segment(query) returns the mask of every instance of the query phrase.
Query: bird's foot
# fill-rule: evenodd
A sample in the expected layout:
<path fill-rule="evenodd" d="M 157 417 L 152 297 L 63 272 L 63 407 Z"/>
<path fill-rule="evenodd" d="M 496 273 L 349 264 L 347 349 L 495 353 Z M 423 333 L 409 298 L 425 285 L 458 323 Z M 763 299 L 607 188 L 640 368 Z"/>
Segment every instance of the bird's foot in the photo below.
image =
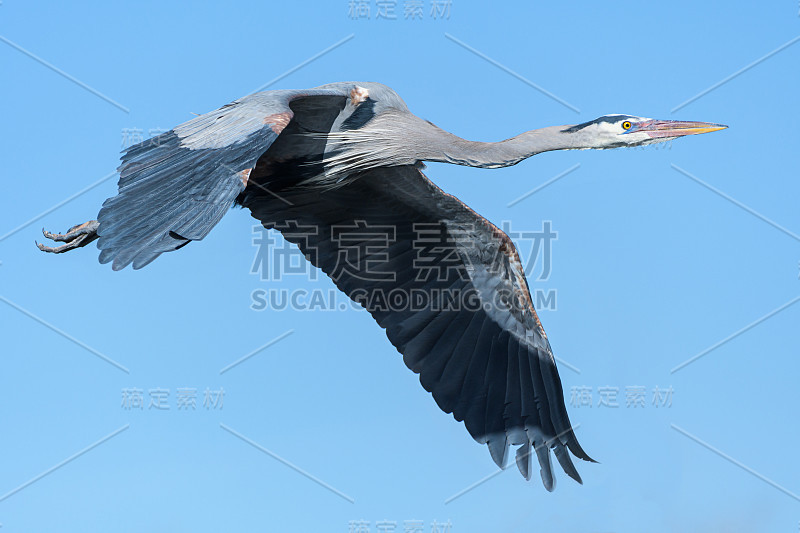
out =
<path fill-rule="evenodd" d="M 56 242 L 64 242 L 65 244 L 53 247 L 44 245 L 37 242 L 37 247 L 42 251 L 50 253 L 63 253 L 73 249 L 85 246 L 98 238 L 97 230 L 99 226 L 99 222 L 95 220 L 91 220 L 82 224 L 74 226 L 64 234 L 51 233 L 43 229 L 43 234 L 46 238 Z"/>

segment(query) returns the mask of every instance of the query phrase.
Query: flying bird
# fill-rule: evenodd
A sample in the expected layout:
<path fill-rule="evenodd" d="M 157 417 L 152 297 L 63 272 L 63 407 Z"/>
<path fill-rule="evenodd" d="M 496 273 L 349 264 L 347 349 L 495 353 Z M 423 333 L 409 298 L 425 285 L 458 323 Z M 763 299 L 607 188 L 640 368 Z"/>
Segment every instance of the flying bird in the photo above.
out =
<path fill-rule="evenodd" d="M 97 241 L 100 263 L 112 263 L 113 270 L 144 267 L 160 255 L 204 238 L 234 204 L 246 208 L 267 228 L 277 229 L 352 299 L 368 310 L 441 409 L 463 423 L 475 441 L 486 444 L 495 463 L 505 469 L 510 444 L 517 447 L 515 461 L 522 475 L 530 480 L 534 453 L 545 489 L 554 490 L 551 450 L 567 475 L 582 483 L 570 456 L 593 462 L 579 444 L 569 419 L 552 349 L 532 303 L 522 263 L 510 237 L 458 199 L 442 191 L 423 174 L 424 162 L 443 162 L 482 168 L 507 167 L 539 153 L 555 150 L 598 149 L 639 146 L 726 128 L 712 123 L 658 120 L 628 115 L 606 115 L 586 123 L 538 128 L 499 142 L 473 142 L 458 137 L 413 114 L 395 91 L 380 83 L 340 82 L 305 90 L 277 90 L 251 94 L 125 150 L 119 169 L 118 194 L 105 201 L 96 219 L 73 227 L 66 234 L 43 233 L 63 245 L 52 247 L 37 244 L 43 252 L 62 253 Z"/>

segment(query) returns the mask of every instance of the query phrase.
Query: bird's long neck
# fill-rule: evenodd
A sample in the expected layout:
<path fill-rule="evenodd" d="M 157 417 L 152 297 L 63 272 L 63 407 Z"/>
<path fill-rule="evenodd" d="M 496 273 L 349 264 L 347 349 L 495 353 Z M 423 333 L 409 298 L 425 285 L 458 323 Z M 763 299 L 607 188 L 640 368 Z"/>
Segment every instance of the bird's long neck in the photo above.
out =
<path fill-rule="evenodd" d="M 483 168 L 495 168 L 513 165 L 533 155 L 547 151 L 586 148 L 580 145 L 579 137 L 562 131 L 569 126 L 554 126 L 525 132 L 512 138 L 497 142 L 479 142 L 466 140 L 443 130 L 425 121 L 425 126 L 419 126 L 418 159 L 426 161 L 443 162 Z"/>
<path fill-rule="evenodd" d="M 554 150 L 588 148 L 580 135 L 563 131 L 569 126 L 555 126 L 529 131 L 501 142 L 483 142 L 469 141 L 452 134 L 406 111 L 390 110 L 378 115 L 364 127 L 327 133 L 328 142 L 325 158 L 325 171 L 315 180 L 339 183 L 341 177 L 380 166 L 410 165 L 419 161 L 442 162 L 485 168 L 495 168 L 513 165 L 537 153 Z"/>

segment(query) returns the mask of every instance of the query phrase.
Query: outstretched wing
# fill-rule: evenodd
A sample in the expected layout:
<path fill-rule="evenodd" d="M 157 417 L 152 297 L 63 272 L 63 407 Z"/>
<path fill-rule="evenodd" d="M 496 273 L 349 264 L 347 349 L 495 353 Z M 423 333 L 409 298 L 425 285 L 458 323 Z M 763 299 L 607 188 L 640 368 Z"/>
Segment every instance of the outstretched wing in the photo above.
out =
<path fill-rule="evenodd" d="M 509 445 L 520 445 L 515 459 L 522 474 L 529 479 L 531 474 L 530 454 L 537 455 L 545 488 L 554 489 L 549 450 L 553 451 L 568 476 L 581 481 L 568 453 L 592 461 L 580 447 L 569 422 L 560 381 L 548 341 L 536 315 L 516 249 L 505 234 L 454 197 L 444 193 L 413 166 L 381 167 L 365 172 L 333 191 L 298 187 L 295 180 L 274 172 L 268 165 L 259 163 L 251 179 L 275 194 L 265 194 L 258 187 L 249 187 L 240 200 L 266 227 L 277 229 L 330 277 L 339 288 L 369 311 L 395 346 L 443 411 L 454 415 L 478 442 L 486 443 L 496 464 L 504 466 Z"/>
<path fill-rule="evenodd" d="M 164 252 L 175 250 L 191 241 L 203 239 L 223 216 L 246 186 L 251 171 L 259 157 L 270 147 L 294 116 L 294 107 L 308 97 L 333 97 L 338 102 L 328 106 L 337 114 L 348 94 L 346 84 L 304 91 L 270 91 L 245 97 L 212 112 L 202 115 L 163 134 L 128 148 L 124 154 L 119 169 L 118 194 L 105 202 L 98 216 L 99 225 L 98 232 L 101 264 L 113 261 L 113 270 L 119 270 L 132 263 L 135 269 L 142 268 Z"/>

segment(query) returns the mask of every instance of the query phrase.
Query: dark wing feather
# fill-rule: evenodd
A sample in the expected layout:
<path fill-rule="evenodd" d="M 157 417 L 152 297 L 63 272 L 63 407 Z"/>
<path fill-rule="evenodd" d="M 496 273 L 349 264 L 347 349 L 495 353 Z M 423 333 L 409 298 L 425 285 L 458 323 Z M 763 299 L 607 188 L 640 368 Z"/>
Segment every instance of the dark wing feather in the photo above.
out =
<path fill-rule="evenodd" d="M 530 478 L 530 455 L 537 454 L 545 487 L 551 491 L 554 483 L 549 452 L 552 448 L 567 474 L 581 482 L 567 452 L 591 461 L 579 445 L 570 425 L 557 370 L 548 342 L 535 313 L 519 259 L 511 240 L 500 230 L 430 182 L 417 168 L 410 166 L 384 167 L 367 171 L 338 188 L 325 190 L 298 186 L 290 172 L 279 172 L 269 162 L 273 154 L 266 152 L 240 202 L 267 227 L 280 230 L 288 241 L 296 243 L 307 258 L 330 276 L 339 289 L 366 308 L 384 329 L 410 369 L 420 374 L 420 382 L 444 411 L 453 414 L 479 443 L 487 443 L 493 459 L 502 467 L 505 463 L 509 444 L 520 445 L 515 459 L 523 475 Z M 425 247 L 420 230 L 438 229 L 446 238 L 437 246 Z M 366 228 L 390 228 L 391 239 L 371 239 Z M 350 255 L 349 269 L 341 269 L 342 258 L 360 246 L 366 253 Z M 428 297 L 424 305 L 414 305 L 412 293 Z M 375 273 L 393 273 L 392 279 L 377 279 Z M 386 295 L 400 293 L 399 299 L 393 302 Z M 440 267 L 432 276 L 426 267 Z M 314 227 L 313 233 L 294 229 Z M 268 188 L 274 194 L 264 194 L 261 188 Z"/>
<path fill-rule="evenodd" d="M 250 172 L 259 158 L 275 141 L 294 115 L 291 105 L 296 100 L 311 96 L 332 96 L 344 101 L 345 90 L 328 89 L 304 91 L 274 91 L 248 96 L 209 113 L 200 116 L 163 134 L 131 147 L 125 151 L 119 170 L 118 194 L 105 202 L 99 214 L 98 245 L 101 263 L 113 262 L 114 271 L 133 263 L 135 269 L 144 267 L 164 252 L 175 250 L 194 240 L 203 239 L 220 220 L 245 188 Z"/>

